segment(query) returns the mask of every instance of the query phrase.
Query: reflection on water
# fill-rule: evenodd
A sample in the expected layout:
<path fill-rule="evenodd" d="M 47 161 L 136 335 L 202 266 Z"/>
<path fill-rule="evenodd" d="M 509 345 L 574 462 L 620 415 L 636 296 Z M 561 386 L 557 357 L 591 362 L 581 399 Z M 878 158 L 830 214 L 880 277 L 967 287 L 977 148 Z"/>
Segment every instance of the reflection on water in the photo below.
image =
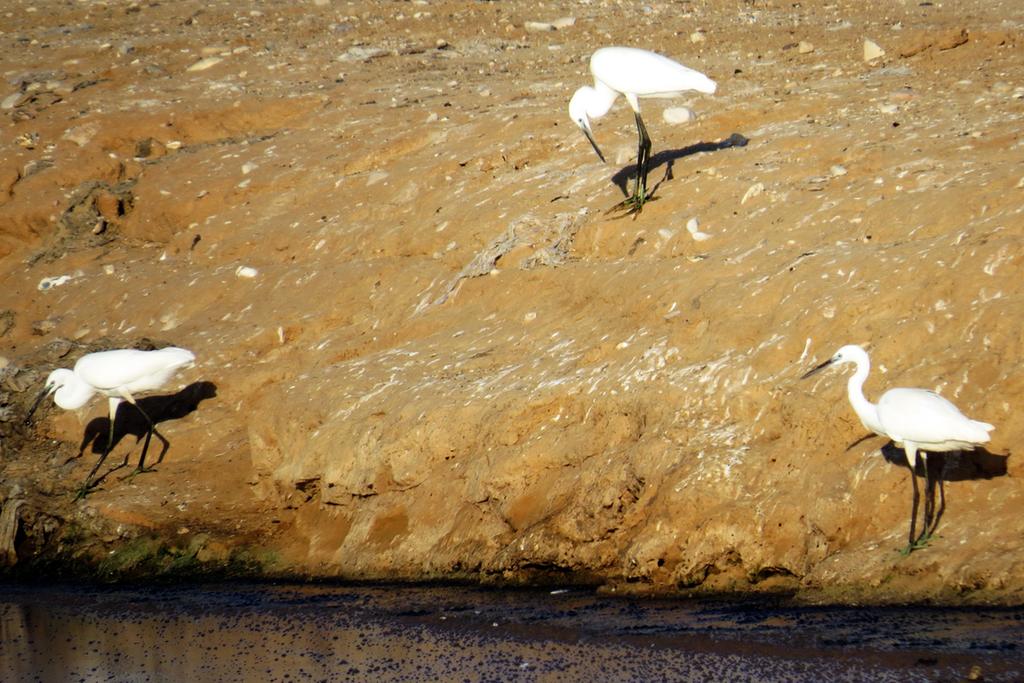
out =
<path fill-rule="evenodd" d="M 0 681 L 552 681 L 766 681 L 791 680 L 908 681 L 965 680 L 974 672 L 988 681 L 1024 681 L 1024 609 L 820 608 L 599 598 L 586 591 L 496 591 L 470 587 L 217 585 L 111 588 L 101 587 L 0 585 Z"/>

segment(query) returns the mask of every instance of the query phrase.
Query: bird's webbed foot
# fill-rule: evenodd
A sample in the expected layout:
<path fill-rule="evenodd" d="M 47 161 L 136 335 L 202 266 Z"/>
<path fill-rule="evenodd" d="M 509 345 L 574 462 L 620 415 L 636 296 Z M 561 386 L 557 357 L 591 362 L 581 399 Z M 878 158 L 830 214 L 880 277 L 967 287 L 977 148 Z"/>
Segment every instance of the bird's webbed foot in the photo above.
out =
<path fill-rule="evenodd" d="M 151 473 L 156 471 L 156 467 L 152 467 L 139 465 L 131 472 L 119 481 L 125 482 L 130 481 L 136 476 L 143 473 Z"/>
<path fill-rule="evenodd" d="M 615 218 L 620 218 L 631 215 L 635 218 L 641 212 L 644 205 L 649 202 L 655 201 L 658 197 L 648 196 L 644 196 L 644 194 L 634 194 L 605 211 L 605 215 L 616 213 L 622 213 Z"/>
<path fill-rule="evenodd" d="M 922 549 L 928 547 L 932 538 L 931 534 L 922 534 L 915 540 L 900 551 L 900 554 L 905 557 L 909 555 L 913 551 Z"/>
<path fill-rule="evenodd" d="M 80 500 L 84 500 L 97 486 L 98 482 L 85 481 L 78 490 L 74 499 L 73 502 L 76 502 Z"/>

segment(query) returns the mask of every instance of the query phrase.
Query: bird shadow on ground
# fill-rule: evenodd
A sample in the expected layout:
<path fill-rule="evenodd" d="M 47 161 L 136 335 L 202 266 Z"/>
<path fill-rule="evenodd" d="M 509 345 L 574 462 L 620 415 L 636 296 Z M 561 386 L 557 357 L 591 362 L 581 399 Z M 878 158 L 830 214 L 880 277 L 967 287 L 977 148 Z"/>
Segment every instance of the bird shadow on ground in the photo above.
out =
<path fill-rule="evenodd" d="M 672 171 L 675 161 L 698 153 L 717 151 L 734 147 L 744 147 L 749 143 L 749 139 L 738 133 L 734 133 L 728 137 L 718 142 L 702 142 L 679 149 L 661 151 L 650 157 L 649 169 L 652 170 L 662 165 L 666 166 L 665 175 L 647 193 L 652 197 L 663 182 L 673 179 Z M 612 177 L 612 182 L 618 187 L 625 197 L 629 197 L 628 184 L 630 179 L 634 178 L 637 173 L 637 164 L 631 164 L 616 172 Z"/>
<path fill-rule="evenodd" d="M 1009 455 L 993 454 L 982 447 L 971 451 L 929 452 L 926 458 L 922 458 L 919 452 L 914 475 L 926 479 L 924 521 L 926 535 L 930 536 L 938 527 L 946 508 L 944 482 L 984 480 L 1007 476 Z M 879 449 L 886 461 L 901 468 L 909 468 L 905 449 L 890 441 Z M 912 529 L 916 519 L 917 509 L 915 504 L 911 519 Z M 935 499 L 936 488 L 939 494 L 939 502 L 936 508 Z"/>
<path fill-rule="evenodd" d="M 1008 475 L 1008 455 L 994 454 L 983 448 L 977 448 L 972 451 L 959 451 L 928 453 L 926 460 L 931 477 L 936 481 L 963 481 L 991 479 Z M 906 468 L 908 465 L 905 451 L 890 441 L 881 448 L 882 455 L 889 463 Z M 918 457 L 917 475 L 925 476 L 924 465 Z"/>
<path fill-rule="evenodd" d="M 137 404 L 152 419 L 154 424 L 182 418 L 195 411 L 203 400 L 216 397 L 216 385 L 208 380 L 192 383 L 173 395 L 148 396 L 137 399 Z M 130 435 L 136 437 L 136 444 L 148 435 L 149 425 L 137 409 L 125 401 L 118 406 L 114 421 L 111 451 L 125 437 Z M 81 457 L 88 448 L 92 453 L 101 455 L 106 447 L 111 427 L 110 418 L 104 416 L 94 418 L 86 426 L 77 458 Z M 130 451 L 124 461 L 93 480 L 94 485 L 98 484 L 113 472 L 128 465 Z M 170 445 L 165 441 L 155 464 L 162 461 Z M 147 440 L 139 459 L 144 458 L 150 441 Z"/>

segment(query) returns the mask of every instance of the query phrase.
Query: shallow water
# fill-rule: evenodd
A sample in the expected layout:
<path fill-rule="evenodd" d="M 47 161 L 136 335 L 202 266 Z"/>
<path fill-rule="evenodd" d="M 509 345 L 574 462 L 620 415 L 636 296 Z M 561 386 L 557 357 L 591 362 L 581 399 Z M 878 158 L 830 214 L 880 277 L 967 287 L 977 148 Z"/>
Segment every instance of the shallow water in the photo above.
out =
<path fill-rule="evenodd" d="M 626 681 L 959 681 L 975 669 L 988 681 L 1024 681 L 1024 608 L 986 609 L 878 608 L 819 608 L 778 605 L 604 598 L 587 591 L 502 591 L 471 587 L 446 587 L 231 584 L 142 587 L 0 585 L 0 681 L 10 681 Z"/>

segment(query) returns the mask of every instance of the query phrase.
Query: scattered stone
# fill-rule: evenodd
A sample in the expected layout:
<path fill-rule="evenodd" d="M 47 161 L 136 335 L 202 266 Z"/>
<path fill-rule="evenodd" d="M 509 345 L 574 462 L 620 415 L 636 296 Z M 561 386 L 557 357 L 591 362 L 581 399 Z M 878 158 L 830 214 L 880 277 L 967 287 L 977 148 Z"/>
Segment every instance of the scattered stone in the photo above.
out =
<path fill-rule="evenodd" d="M 701 43 L 706 41 L 706 35 L 704 29 L 699 29 L 690 34 L 691 43 Z"/>
<path fill-rule="evenodd" d="M 211 56 L 200 59 L 187 68 L 187 72 L 197 72 L 204 71 L 224 61 L 223 57 L 215 56 Z"/>
<path fill-rule="evenodd" d="M 259 167 L 255 163 L 247 162 L 242 165 L 241 170 L 243 175 L 247 175 Z"/>
<path fill-rule="evenodd" d="M 873 61 L 882 57 L 886 54 L 884 49 L 872 40 L 865 39 L 863 45 L 863 61 L 868 62 Z"/>
<path fill-rule="evenodd" d="M 839 177 L 847 175 L 848 171 L 845 167 L 839 164 L 836 164 L 831 167 L 830 171 L 833 177 Z"/>
<path fill-rule="evenodd" d="M 741 205 L 745 204 L 749 200 L 761 194 L 764 189 L 763 183 L 757 182 L 750 186 L 741 199 Z"/>
<path fill-rule="evenodd" d="M 336 57 L 336 61 L 343 62 L 349 62 L 353 61 L 366 62 L 383 55 L 387 52 L 383 49 L 374 47 L 356 46 L 352 46 L 347 51 Z"/>
<path fill-rule="evenodd" d="M 543 22 L 528 21 L 524 23 L 524 29 L 528 32 L 548 32 L 555 31 L 556 29 L 553 23 Z"/>
<path fill-rule="evenodd" d="M 800 41 L 798 45 L 798 54 L 808 54 L 814 52 L 815 49 L 813 44 L 807 41 Z"/>
<path fill-rule="evenodd" d="M 910 88 L 905 88 L 892 92 L 888 97 L 889 100 L 893 102 L 907 102 L 915 98 L 916 96 Z"/>
<path fill-rule="evenodd" d="M 46 291 L 61 286 L 74 279 L 72 275 L 63 275 L 59 276 L 44 277 L 38 284 L 36 289 L 39 291 Z"/>
<path fill-rule="evenodd" d="M 48 358 L 52 361 L 58 360 L 68 355 L 74 347 L 73 343 L 66 339 L 61 338 L 57 338 L 48 343 L 45 348 L 45 352 Z"/>
<path fill-rule="evenodd" d="M 167 152 L 167 147 L 161 142 L 153 138 L 147 138 L 137 142 L 134 153 L 134 157 L 138 159 L 142 159 L 159 158 L 165 156 Z"/>
<path fill-rule="evenodd" d="M 564 29 L 569 28 L 575 25 L 576 21 L 576 17 L 563 17 L 553 21 L 552 24 L 554 28 L 560 30 Z"/>
<path fill-rule="evenodd" d="M 25 97 L 24 93 L 18 91 L 7 96 L 0 103 L 0 109 L 11 109 L 16 107 L 21 101 L 23 97 Z"/>
<path fill-rule="evenodd" d="M 897 113 L 899 109 L 898 105 L 893 103 L 881 103 L 877 105 L 880 112 L 887 115 L 891 115 Z"/>
<path fill-rule="evenodd" d="M 699 222 L 697 218 L 693 217 L 688 220 L 686 227 L 688 232 L 695 241 L 703 241 L 709 239 L 712 235 L 699 231 Z"/>
<path fill-rule="evenodd" d="M 19 135 L 15 140 L 15 142 L 22 147 L 29 150 L 34 149 L 39 139 L 39 134 L 35 132 L 29 132 Z"/>
<path fill-rule="evenodd" d="M 54 330 L 61 319 L 58 317 L 50 317 L 45 319 L 32 322 L 32 333 L 36 336 L 44 336 Z"/>
<path fill-rule="evenodd" d="M 674 107 L 663 110 L 662 117 L 665 122 L 671 124 L 679 124 L 692 122 L 697 119 L 697 114 L 691 109 L 687 107 Z"/>
<path fill-rule="evenodd" d="M 100 129 L 98 123 L 87 123 L 69 129 L 63 134 L 62 139 L 70 141 L 74 143 L 80 147 L 84 146 L 90 142 Z"/>
<path fill-rule="evenodd" d="M 33 159 L 26 163 L 20 171 L 20 175 L 22 179 L 27 178 L 45 169 L 53 167 L 54 163 L 52 159 Z"/>
<path fill-rule="evenodd" d="M 258 270 L 252 267 L 246 266 L 239 266 L 235 272 L 236 276 L 240 278 L 250 279 L 255 278 L 258 274 Z"/>

